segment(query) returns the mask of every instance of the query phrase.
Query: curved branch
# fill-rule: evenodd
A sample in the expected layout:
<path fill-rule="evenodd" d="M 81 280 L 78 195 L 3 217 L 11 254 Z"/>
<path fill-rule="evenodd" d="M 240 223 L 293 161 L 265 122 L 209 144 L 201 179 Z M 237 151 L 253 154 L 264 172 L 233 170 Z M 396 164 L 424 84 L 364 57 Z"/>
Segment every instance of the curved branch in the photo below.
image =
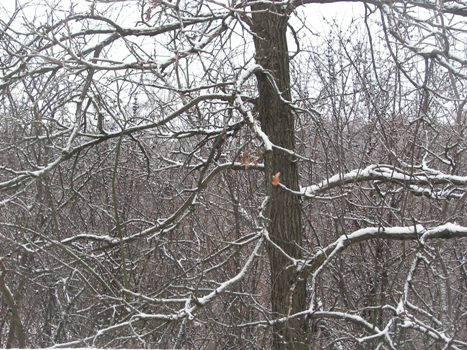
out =
<path fill-rule="evenodd" d="M 461 187 L 467 186 L 467 176 L 450 175 L 430 170 L 411 173 L 390 165 L 378 164 L 373 164 L 363 169 L 356 169 L 344 174 L 337 174 L 317 184 L 304 187 L 298 192 L 293 192 L 309 198 L 313 198 L 322 193 L 337 187 L 360 182 L 371 181 L 378 181 L 389 182 L 406 185 L 413 191 L 426 195 L 427 193 L 439 196 L 436 198 L 442 198 L 455 192 L 453 190 L 437 192 L 431 188 L 434 185 L 453 185 Z M 460 197 L 466 192 L 462 189 L 457 189 L 463 193 L 457 196 Z M 422 188 L 415 186 L 426 186 L 430 188 Z M 284 185 L 282 187 L 287 189 Z"/>
<path fill-rule="evenodd" d="M 167 322 L 181 320 L 186 318 L 190 319 L 194 318 L 193 313 L 216 299 L 216 297 L 228 290 L 245 277 L 247 272 L 255 260 L 258 258 L 260 249 L 262 247 L 264 240 L 260 232 L 258 233 L 255 240 L 257 240 L 256 244 L 244 263 L 242 267 L 236 275 L 229 279 L 219 284 L 219 286 L 201 298 L 196 298 L 195 296 L 191 296 L 185 299 L 185 304 L 184 308 L 170 314 L 150 314 L 142 312 L 139 312 L 134 315 L 127 321 L 113 325 L 98 331 L 93 335 L 86 338 L 61 344 L 56 344 L 51 348 L 59 348 L 68 347 L 85 343 L 92 340 L 94 343 L 98 337 L 111 331 L 125 327 L 130 327 L 135 322 L 141 321 L 158 320 Z M 253 242 L 252 238 L 249 242 Z"/>
<path fill-rule="evenodd" d="M 400 227 L 369 227 L 358 230 L 350 234 L 346 234 L 342 235 L 335 241 L 322 249 L 313 256 L 300 265 L 303 269 L 311 271 L 315 274 L 319 273 L 324 267 L 335 255 L 349 246 L 363 241 L 367 241 L 372 239 L 401 240 L 418 240 L 423 243 L 430 239 L 444 239 L 467 238 L 467 227 L 458 225 L 454 223 L 446 223 L 446 224 L 427 229 L 420 225 Z"/>
<path fill-rule="evenodd" d="M 424 9 L 429 10 L 435 10 L 440 11 L 447 13 L 467 17 L 467 5 L 463 4 L 459 1 L 454 1 L 452 0 L 444 2 L 441 9 L 439 7 L 439 2 L 434 1 L 418 0 L 408 1 L 412 6 L 417 6 Z M 357 2 L 363 2 L 360 0 L 294 0 L 292 1 L 284 1 L 284 3 L 290 4 L 293 9 L 298 7 L 302 5 L 311 4 L 325 4 L 341 2 L 348 2 L 352 3 Z M 365 3 L 374 5 L 378 7 L 387 6 L 393 6 L 396 1 L 388 0 L 366 0 Z"/>
<path fill-rule="evenodd" d="M 122 135 L 126 136 L 136 132 L 156 128 L 169 122 L 199 103 L 206 100 L 217 100 L 230 101 L 232 100 L 232 96 L 228 94 L 208 94 L 197 97 L 185 104 L 162 120 L 157 122 L 147 124 L 133 127 L 120 131 L 113 132 L 106 135 L 100 136 L 96 139 L 82 144 L 73 148 L 64 150 L 56 159 L 40 169 L 32 170 L 17 171 L 16 176 L 6 181 L 0 182 L 0 191 L 4 191 L 14 189 L 32 180 L 43 177 L 65 161 L 69 159 L 80 152 L 84 149 L 97 145 L 109 139 L 116 138 Z"/>

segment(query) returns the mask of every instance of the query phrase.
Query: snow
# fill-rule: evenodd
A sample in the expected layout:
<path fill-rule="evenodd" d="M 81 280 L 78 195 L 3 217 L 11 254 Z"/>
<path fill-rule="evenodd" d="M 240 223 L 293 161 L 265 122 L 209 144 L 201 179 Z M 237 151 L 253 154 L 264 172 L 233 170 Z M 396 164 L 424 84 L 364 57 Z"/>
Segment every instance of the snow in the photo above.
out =
<path fill-rule="evenodd" d="M 269 152 L 273 150 L 273 145 L 268 136 L 264 132 L 261 128 L 258 121 L 254 118 L 252 112 L 245 107 L 240 95 L 237 95 L 235 99 L 235 104 L 238 109 L 244 114 L 247 122 L 259 139 L 263 142 L 263 146 L 265 150 Z"/>
<path fill-rule="evenodd" d="M 428 171 L 420 172 L 408 172 L 390 165 L 378 164 L 373 164 L 361 169 L 356 169 L 344 174 L 337 174 L 315 185 L 306 186 L 301 188 L 300 192 L 303 196 L 312 197 L 320 193 L 335 187 L 355 182 L 370 181 L 378 180 L 383 181 L 397 182 L 410 184 L 416 186 L 412 188 L 416 191 L 423 193 L 430 190 L 420 187 L 420 185 L 444 184 L 462 186 L 467 186 L 467 176 L 451 175 L 438 172 L 432 172 Z M 441 191 L 440 195 L 445 194 Z"/>

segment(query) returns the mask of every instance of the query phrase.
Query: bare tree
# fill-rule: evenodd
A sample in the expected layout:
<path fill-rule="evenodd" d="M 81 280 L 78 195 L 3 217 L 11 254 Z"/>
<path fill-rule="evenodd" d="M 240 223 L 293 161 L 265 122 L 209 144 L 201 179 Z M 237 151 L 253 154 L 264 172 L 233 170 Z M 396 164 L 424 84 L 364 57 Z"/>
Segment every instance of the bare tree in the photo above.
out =
<path fill-rule="evenodd" d="M 87 346 L 112 347 L 328 349 L 459 349 L 467 346 L 466 313 L 467 282 L 466 259 L 466 110 L 465 5 L 455 1 L 354 1 L 362 13 L 344 28 L 332 23 L 315 29 L 306 17 L 321 4 L 335 1 L 167 1 L 95 0 L 75 3 L 19 2 L 0 17 L 1 160 L 0 165 L 0 279 L 1 303 L 0 342 L 4 347 Z"/>

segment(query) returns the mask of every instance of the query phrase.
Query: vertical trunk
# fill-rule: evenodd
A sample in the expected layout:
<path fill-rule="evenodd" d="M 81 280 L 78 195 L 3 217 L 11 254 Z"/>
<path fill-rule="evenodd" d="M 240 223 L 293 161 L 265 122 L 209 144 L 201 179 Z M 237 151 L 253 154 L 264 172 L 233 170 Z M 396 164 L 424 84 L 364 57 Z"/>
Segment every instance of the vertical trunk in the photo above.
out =
<path fill-rule="evenodd" d="M 0 261 L 0 295 L 3 295 L 4 300 L 9 309 L 9 311 L 11 314 L 10 328 L 6 344 L 6 348 L 13 348 L 15 341 L 19 348 L 26 348 L 26 337 L 22 322 L 20 316 L 20 312 L 17 301 L 15 297 L 7 285 L 5 279 L 6 269 L 1 260 Z"/>
<path fill-rule="evenodd" d="M 280 91 L 283 99 L 291 100 L 290 85 L 289 60 L 286 36 L 288 17 L 283 9 L 260 4 L 252 6 L 252 28 L 256 36 L 254 40 L 256 52 L 256 60 L 263 68 L 271 72 Z M 271 239 L 289 255 L 295 258 L 300 258 L 301 254 L 300 248 L 302 241 L 301 212 L 299 198 L 277 187 L 271 187 L 271 191 L 269 232 Z M 290 315 L 296 312 L 306 309 L 306 295 L 305 282 L 296 280 L 297 274 L 290 261 L 276 248 L 269 246 L 268 253 L 270 262 L 272 287 L 271 294 L 272 310 L 276 318 Z M 283 102 L 275 89 L 264 74 L 258 72 L 257 81 L 259 94 L 258 107 L 259 116 L 262 128 L 274 144 L 293 150 L 295 146 L 294 123 L 294 116 L 289 105 Z M 302 319 L 294 319 L 285 323 L 274 325 L 274 349 L 306 349 L 306 321 Z M 281 172 L 281 182 L 291 189 L 298 189 L 298 168 L 294 158 L 280 151 L 274 150 L 271 160 L 267 161 L 267 174 Z M 271 178 L 266 178 L 266 185 L 271 186 Z"/>

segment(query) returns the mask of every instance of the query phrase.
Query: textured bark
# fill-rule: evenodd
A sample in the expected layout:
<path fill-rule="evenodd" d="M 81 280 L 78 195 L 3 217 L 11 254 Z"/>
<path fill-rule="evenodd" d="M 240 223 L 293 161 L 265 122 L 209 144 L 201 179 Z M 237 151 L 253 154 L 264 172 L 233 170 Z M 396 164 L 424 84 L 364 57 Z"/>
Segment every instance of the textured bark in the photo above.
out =
<path fill-rule="evenodd" d="M 5 302 L 9 309 L 10 324 L 10 328 L 7 339 L 6 348 L 14 348 L 15 340 L 19 348 L 26 348 L 26 337 L 20 315 L 19 309 L 16 301 L 14 296 L 11 291 L 8 287 L 5 280 L 6 269 L 1 260 L 0 261 L 0 294 L 2 294 Z"/>
<path fill-rule="evenodd" d="M 300 246 L 302 242 L 301 211 L 299 198 L 277 187 L 271 186 L 271 174 L 281 173 L 280 179 L 287 187 L 298 190 L 298 167 L 294 158 L 280 151 L 274 150 L 272 156 L 266 160 L 266 185 L 271 196 L 269 214 L 270 219 L 269 232 L 271 239 L 289 255 L 295 258 L 301 258 Z M 252 6 L 252 28 L 256 36 L 254 40 L 255 44 L 257 62 L 265 69 L 271 72 L 284 100 L 291 100 L 288 50 L 286 36 L 288 18 L 284 9 L 262 5 Z M 271 293 L 272 310 L 275 317 L 283 317 L 306 309 L 306 295 L 305 282 L 297 280 L 297 274 L 295 268 L 291 266 L 291 261 L 278 250 L 271 245 L 268 250 L 270 263 L 272 288 Z M 259 94 L 258 111 L 262 128 L 274 144 L 293 150 L 295 146 L 294 116 L 289 105 L 283 102 L 266 75 L 261 73 L 257 73 L 257 81 Z M 306 321 L 302 319 L 295 319 L 288 322 L 274 325 L 274 349 L 306 349 Z"/>

